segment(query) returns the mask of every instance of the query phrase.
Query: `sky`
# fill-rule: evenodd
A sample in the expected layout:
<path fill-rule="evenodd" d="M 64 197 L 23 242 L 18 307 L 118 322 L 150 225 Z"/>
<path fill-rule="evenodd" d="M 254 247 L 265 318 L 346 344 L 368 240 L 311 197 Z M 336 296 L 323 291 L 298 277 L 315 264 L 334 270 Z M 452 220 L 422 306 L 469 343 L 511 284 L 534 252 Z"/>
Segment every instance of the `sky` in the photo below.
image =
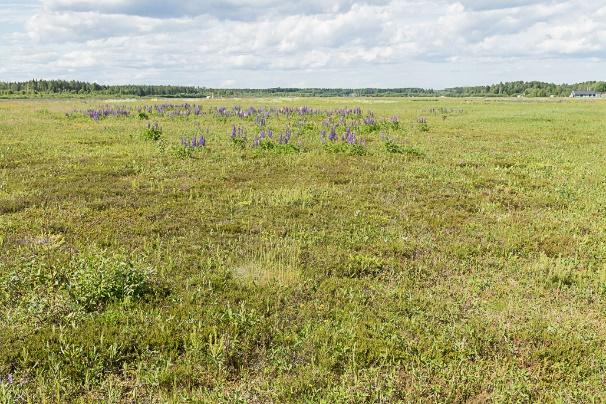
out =
<path fill-rule="evenodd" d="M 478 85 L 517 80 L 539 80 L 559 83 L 606 79 L 606 0 L 459 0 L 315 0 L 299 1 L 277 0 L 0 0 L 0 81 L 39 79 L 70 79 L 110 84 L 164 84 L 251 88 L 279 87 L 407 87 L 442 88 L 467 85 Z"/>

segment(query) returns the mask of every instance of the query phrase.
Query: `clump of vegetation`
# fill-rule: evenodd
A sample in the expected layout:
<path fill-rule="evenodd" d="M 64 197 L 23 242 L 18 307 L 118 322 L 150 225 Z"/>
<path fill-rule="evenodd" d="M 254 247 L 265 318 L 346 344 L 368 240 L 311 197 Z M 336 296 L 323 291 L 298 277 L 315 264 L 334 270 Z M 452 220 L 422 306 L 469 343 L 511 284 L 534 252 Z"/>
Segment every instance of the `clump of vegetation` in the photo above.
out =
<path fill-rule="evenodd" d="M 242 149 L 246 147 L 247 139 L 246 133 L 245 129 L 241 126 L 237 125 L 233 125 L 232 127 L 231 134 L 231 140 L 233 145 L 237 147 Z"/>
<path fill-rule="evenodd" d="M 177 157 L 182 158 L 192 158 L 196 153 L 205 149 L 209 130 L 206 128 L 206 136 L 201 129 L 197 129 L 199 130 L 190 138 L 182 138 L 180 145 L 174 148 L 174 153 Z"/>
<path fill-rule="evenodd" d="M 159 289 L 155 277 L 154 271 L 148 268 L 143 268 L 129 260 L 119 256 L 108 256 L 98 253 L 93 253 L 77 257 L 70 262 L 65 286 L 71 298 L 86 311 L 99 310 L 109 303 L 115 302 L 136 301 L 157 293 Z"/>
<path fill-rule="evenodd" d="M 396 131 L 400 129 L 400 121 L 398 117 L 394 115 L 390 117 L 389 121 L 386 122 L 386 126 L 390 129 L 394 131 Z"/>
<path fill-rule="evenodd" d="M 409 146 L 401 145 L 397 143 L 392 139 L 386 138 L 384 141 L 385 149 L 388 153 L 397 154 L 404 154 L 417 157 L 421 157 L 425 154 L 423 152 L 413 147 Z"/>
<path fill-rule="evenodd" d="M 163 132 L 162 127 L 157 123 L 159 122 L 154 122 L 153 124 L 149 123 L 143 133 L 143 138 L 146 140 L 155 141 L 159 141 L 162 137 Z"/>
<path fill-rule="evenodd" d="M 427 132 L 429 131 L 429 127 L 428 122 L 426 117 L 418 117 L 417 120 L 417 126 L 420 132 Z"/>
<path fill-rule="evenodd" d="M 257 135 L 253 141 L 253 147 L 261 150 L 270 151 L 280 154 L 290 154 L 299 152 L 300 148 L 296 145 L 292 143 L 292 132 L 288 127 L 283 133 L 279 133 L 276 137 L 271 129 L 266 130 L 262 129 L 258 136 Z"/>
<path fill-rule="evenodd" d="M 58 319 L 61 314 L 71 317 L 80 312 L 89 312 L 102 310 L 107 304 L 117 302 L 133 302 L 161 293 L 163 289 L 157 279 L 154 271 L 119 254 L 109 254 L 98 249 L 76 255 L 68 261 L 61 261 L 50 265 L 36 258 L 23 262 L 20 266 L 9 271 L 5 268 L 0 274 L 0 301 L 10 302 L 33 315 Z"/>
<path fill-rule="evenodd" d="M 375 276 L 386 270 L 386 263 L 381 259 L 372 255 L 362 254 L 355 254 L 350 256 L 343 270 L 343 274 L 346 276 L 355 278 L 369 276 Z"/>
<path fill-rule="evenodd" d="M 324 145 L 325 150 L 331 153 L 338 153 L 361 156 L 367 153 L 365 142 L 356 135 L 351 128 L 347 127 L 341 136 L 337 135 L 336 127 L 333 126 L 328 134 L 325 130 L 321 132 L 321 140 Z"/>

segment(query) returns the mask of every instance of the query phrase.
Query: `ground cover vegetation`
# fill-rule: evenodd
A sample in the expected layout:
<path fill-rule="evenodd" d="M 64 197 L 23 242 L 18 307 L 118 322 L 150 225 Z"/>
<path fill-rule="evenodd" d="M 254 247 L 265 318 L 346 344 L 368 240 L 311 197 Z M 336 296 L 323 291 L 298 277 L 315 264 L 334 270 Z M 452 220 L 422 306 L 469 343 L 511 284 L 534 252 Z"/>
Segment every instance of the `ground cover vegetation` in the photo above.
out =
<path fill-rule="evenodd" d="M 490 99 L 257 98 L 195 101 L 5 100 L 0 102 L 0 402 L 182 402 L 323 402 L 605 401 L 606 365 L 606 144 L 605 101 Z"/>

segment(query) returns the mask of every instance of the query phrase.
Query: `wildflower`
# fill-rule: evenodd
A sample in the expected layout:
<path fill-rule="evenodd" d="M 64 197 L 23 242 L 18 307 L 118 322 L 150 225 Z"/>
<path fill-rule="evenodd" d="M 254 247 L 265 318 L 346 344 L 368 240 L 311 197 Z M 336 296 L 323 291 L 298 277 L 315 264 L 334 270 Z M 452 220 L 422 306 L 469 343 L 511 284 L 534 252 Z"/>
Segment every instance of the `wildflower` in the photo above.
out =
<path fill-rule="evenodd" d="M 364 119 L 364 124 L 371 126 L 375 125 L 376 124 L 376 120 L 373 113 L 371 112 L 370 111 Z"/>
<path fill-rule="evenodd" d="M 286 131 L 282 134 L 279 135 L 278 142 L 280 144 L 285 144 L 283 145 L 289 144 L 291 137 L 291 133 L 290 129 L 286 129 Z"/>
<path fill-rule="evenodd" d="M 331 129 L 331 131 L 328 137 L 328 139 L 332 142 L 336 141 L 338 138 L 338 136 L 336 132 L 336 128 L 333 126 Z"/>

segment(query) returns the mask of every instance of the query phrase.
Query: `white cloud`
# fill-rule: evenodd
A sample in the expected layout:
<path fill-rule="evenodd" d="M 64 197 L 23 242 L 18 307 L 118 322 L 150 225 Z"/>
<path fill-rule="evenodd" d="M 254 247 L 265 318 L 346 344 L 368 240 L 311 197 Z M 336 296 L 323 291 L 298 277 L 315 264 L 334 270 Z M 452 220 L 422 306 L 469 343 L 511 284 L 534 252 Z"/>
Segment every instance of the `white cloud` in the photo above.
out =
<path fill-rule="evenodd" d="M 361 4 L 386 4 L 390 0 L 334 0 L 330 1 L 322 0 L 293 1 L 275 0 L 216 0 L 194 1 L 164 0 L 106 0 L 102 1 L 92 0 L 44 0 L 43 4 L 47 10 L 62 11 L 88 11 L 104 13 L 146 16 L 152 16 L 158 18 L 209 15 L 222 19 L 229 19 L 246 20 L 281 15 L 339 14 Z"/>
<path fill-rule="evenodd" d="M 545 59 L 556 61 L 549 73 L 568 81 L 600 78 L 578 76 L 584 69 L 562 69 L 557 75 L 558 61 L 596 61 L 600 63 L 606 59 L 606 7 L 599 1 L 515 0 L 462 0 L 454 2 L 443 0 L 353 0 L 290 2 L 279 0 L 211 0 L 202 2 L 182 0 L 46 0 L 24 8 L 14 3 L 7 8 L 16 15 L 29 14 L 24 24 L 0 44 L 3 76 L 60 77 L 67 72 L 79 79 L 125 82 L 133 80 L 224 86 L 234 82 L 241 86 L 276 85 L 298 82 L 321 86 L 332 86 L 347 78 L 347 86 L 363 86 L 365 82 L 386 86 L 431 86 L 465 84 L 461 79 L 476 83 L 516 79 L 538 79 L 524 75 L 545 65 Z"/>

